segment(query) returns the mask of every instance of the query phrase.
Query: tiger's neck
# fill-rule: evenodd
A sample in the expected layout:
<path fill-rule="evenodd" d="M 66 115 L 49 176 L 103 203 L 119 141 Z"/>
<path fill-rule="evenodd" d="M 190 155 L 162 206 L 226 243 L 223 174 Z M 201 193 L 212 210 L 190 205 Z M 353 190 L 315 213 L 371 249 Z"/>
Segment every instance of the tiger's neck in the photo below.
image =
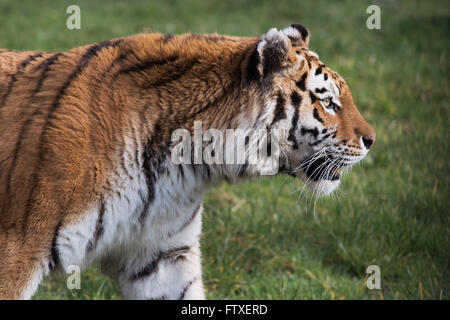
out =
<path fill-rule="evenodd" d="M 201 124 L 202 134 L 209 130 L 219 131 L 223 138 L 223 145 L 226 145 L 227 129 L 255 130 L 259 126 L 264 127 L 263 123 L 257 123 L 264 107 L 250 84 L 249 75 L 252 55 L 256 49 L 258 38 L 225 38 L 225 40 L 210 41 L 188 35 L 174 37 L 171 41 L 174 45 L 167 44 L 168 48 L 158 60 L 158 64 L 145 62 L 152 61 L 150 57 L 139 57 L 143 64 L 129 69 L 135 71 L 141 68 L 143 72 L 133 72 L 134 82 L 146 92 L 140 99 L 136 99 L 133 104 L 141 107 L 138 121 L 142 122 L 143 166 L 148 180 L 153 182 L 166 172 L 175 172 L 183 178 L 197 181 L 190 186 L 195 189 L 218 183 L 223 180 L 232 181 L 248 176 L 248 162 L 237 159 L 236 163 L 223 161 L 210 164 L 194 159 L 194 144 L 191 149 L 192 153 L 191 161 L 174 164 L 171 155 L 174 144 L 172 140 L 174 132 L 181 129 L 186 130 L 193 136 L 195 125 Z M 152 68 L 146 69 L 151 64 Z M 189 56 L 185 53 L 189 50 Z"/>

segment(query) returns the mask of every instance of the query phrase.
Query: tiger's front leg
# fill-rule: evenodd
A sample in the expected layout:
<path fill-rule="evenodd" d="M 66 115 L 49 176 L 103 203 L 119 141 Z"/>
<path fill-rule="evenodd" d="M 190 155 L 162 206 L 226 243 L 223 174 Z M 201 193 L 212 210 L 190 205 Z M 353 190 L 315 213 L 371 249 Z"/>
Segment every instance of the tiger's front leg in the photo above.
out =
<path fill-rule="evenodd" d="M 175 248 L 155 254 L 149 262 L 139 271 L 130 275 L 128 272 L 124 272 L 119 278 L 119 283 L 122 293 L 123 299 L 160 300 L 204 299 L 204 294 L 201 273 L 201 267 L 199 245 L 198 245 Z"/>
<path fill-rule="evenodd" d="M 201 207 L 199 207 L 191 220 L 189 220 L 175 233 L 155 247 L 153 246 L 141 249 L 141 253 L 129 260 L 128 266 L 119 270 L 118 281 L 124 299 L 164 299 L 179 300 L 186 299 L 188 300 L 205 299 L 202 278 L 199 239 L 201 231 Z"/>

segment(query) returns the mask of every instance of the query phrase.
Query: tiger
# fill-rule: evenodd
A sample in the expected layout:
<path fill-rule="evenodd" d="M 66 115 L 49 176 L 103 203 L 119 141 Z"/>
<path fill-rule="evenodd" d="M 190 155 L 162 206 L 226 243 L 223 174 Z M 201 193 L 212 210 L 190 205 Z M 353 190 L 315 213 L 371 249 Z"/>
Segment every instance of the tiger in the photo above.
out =
<path fill-rule="evenodd" d="M 309 49 L 310 31 L 299 23 L 282 29 L 272 28 L 262 36 L 248 37 L 191 33 L 181 34 L 143 33 L 84 46 L 62 52 L 21 51 L 0 49 L 0 299 L 31 299 L 44 278 L 75 265 L 82 269 L 95 264 L 118 284 L 122 298 L 143 300 L 176 299 L 205 299 L 200 248 L 202 201 L 206 191 L 223 182 L 233 183 L 264 175 L 263 171 L 273 164 L 245 161 L 241 163 L 175 163 L 171 157 L 175 144 L 172 133 L 179 128 L 193 133 L 195 122 L 202 121 L 202 130 L 253 129 L 278 130 L 279 157 L 276 175 L 289 175 L 302 182 L 312 191 L 320 195 L 330 194 L 340 185 L 342 171 L 364 159 L 375 140 L 375 131 L 359 112 L 344 79 L 324 64 L 316 53 Z"/>

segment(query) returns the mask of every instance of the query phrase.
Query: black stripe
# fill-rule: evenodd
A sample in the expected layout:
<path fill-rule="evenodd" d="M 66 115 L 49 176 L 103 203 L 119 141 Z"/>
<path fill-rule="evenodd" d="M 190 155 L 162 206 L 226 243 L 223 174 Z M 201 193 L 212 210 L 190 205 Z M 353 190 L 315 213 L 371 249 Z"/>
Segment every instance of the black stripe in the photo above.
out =
<path fill-rule="evenodd" d="M 328 77 L 327 73 L 324 73 L 324 80 L 327 81 Z"/>
<path fill-rule="evenodd" d="M 320 139 L 312 143 L 309 143 L 310 146 L 315 146 L 322 142 L 332 135 L 333 133 L 331 132 L 325 135 Z"/>
<path fill-rule="evenodd" d="M 246 157 L 245 162 L 240 168 L 238 174 L 239 177 L 242 177 L 246 175 L 247 167 L 248 169 L 249 164 L 248 159 L 249 161 L 248 157 Z M 250 138 L 249 134 L 246 134 L 245 141 L 245 150 L 249 149 L 248 148 Z"/>
<path fill-rule="evenodd" d="M 173 249 L 163 252 L 159 252 L 155 259 L 153 260 L 142 269 L 130 277 L 130 281 L 135 281 L 145 277 L 149 277 L 154 273 L 158 271 L 159 263 L 164 260 L 171 259 L 169 258 L 174 258 L 173 262 L 174 261 L 180 261 L 182 255 L 177 255 L 175 254 L 190 250 L 190 246 L 183 246 L 178 248 Z"/>
<path fill-rule="evenodd" d="M 32 98 L 41 90 L 42 86 L 43 83 L 51 66 L 53 65 L 62 54 L 63 53 L 57 53 L 42 62 L 36 67 L 39 68 L 43 68 L 43 70 L 41 74 L 41 76 L 38 81 L 38 84 L 34 90 L 32 95 L 33 97 Z"/>
<path fill-rule="evenodd" d="M 23 71 L 24 68 L 30 63 L 40 57 L 42 57 L 42 53 L 37 53 L 39 54 L 32 55 L 28 57 L 29 58 L 25 60 L 21 63 L 20 68 Z"/>
<path fill-rule="evenodd" d="M 319 133 L 317 128 L 315 127 L 314 129 L 302 128 L 301 129 L 301 133 L 302 135 L 306 135 L 308 133 L 314 136 L 314 138 L 318 138 L 317 137 Z"/>
<path fill-rule="evenodd" d="M 322 66 L 319 66 L 316 71 L 315 74 L 316 76 L 322 73 Z"/>
<path fill-rule="evenodd" d="M 313 113 L 314 118 L 320 122 L 320 123 L 324 123 L 323 119 L 320 116 L 318 112 L 317 108 L 314 108 Z"/>
<path fill-rule="evenodd" d="M 159 296 L 150 298 L 146 298 L 145 300 L 168 300 L 167 296 L 163 295 Z"/>
<path fill-rule="evenodd" d="M 51 253 L 51 259 L 49 263 L 49 266 L 51 270 L 55 270 L 59 263 L 59 251 L 57 247 L 57 242 L 59 234 L 60 229 L 62 226 L 62 221 L 61 219 L 56 227 L 53 239 L 52 238 Z"/>
<path fill-rule="evenodd" d="M 278 94 L 275 110 L 274 117 L 272 121 L 271 126 L 273 125 L 278 121 L 286 118 L 285 107 L 284 109 L 285 100 L 281 94 Z"/>
<path fill-rule="evenodd" d="M 179 296 L 178 300 L 182 300 L 184 299 L 186 294 L 188 290 L 197 279 L 197 277 L 193 279 L 186 284 Z"/>
<path fill-rule="evenodd" d="M 158 257 L 140 271 L 132 275 L 130 279 L 131 281 L 135 281 L 142 278 L 150 276 L 152 274 L 157 271 L 159 262 L 161 261 L 162 257 L 161 253 L 159 253 Z"/>
<path fill-rule="evenodd" d="M 42 163 L 44 155 L 43 144 L 45 135 L 46 135 L 48 126 L 53 116 L 53 115 L 60 105 L 60 101 L 73 81 L 88 65 L 91 59 L 97 55 L 103 48 L 114 47 L 118 46 L 121 40 L 114 41 L 106 41 L 93 45 L 84 53 L 75 69 L 63 85 L 59 90 L 51 107 L 47 114 L 41 133 L 41 135 L 38 144 L 38 158 L 37 163 Z M 38 175 L 37 172 L 39 169 L 37 164 L 32 175 L 32 187 L 26 203 L 24 220 L 23 225 L 23 230 L 26 230 L 29 214 L 31 210 L 33 201 L 33 196 L 37 183 L 37 179 Z"/>
<path fill-rule="evenodd" d="M 298 107 L 300 105 L 301 101 L 301 97 L 295 90 L 291 95 L 291 100 L 292 104 L 294 107 Z"/>
<path fill-rule="evenodd" d="M 124 61 L 128 56 L 133 56 L 139 63 L 143 63 L 141 59 L 136 55 L 132 48 L 128 48 L 124 49 L 124 52 L 121 52 L 118 57 L 114 60 L 102 74 L 100 78 L 101 82 L 111 70 L 120 63 Z M 116 73 L 112 78 L 116 77 L 117 75 Z"/>
<path fill-rule="evenodd" d="M 183 180 L 184 177 L 184 172 L 183 165 L 181 164 L 178 165 L 180 175 Z"/>
<path fill-rule="evenodd" d="M 327 90 L 327 89 L 323 87 L 324 88 L 316 88 L 315 91 L 317 93 L 323 93 L 329 90 Z"/>
<path fill-rule="evenodd" d="M 17 75 L 21 74 L 26 66 L 33 61 L 38 58 L 42 56 L 42 53 L 37 53 L 39 54 L 31 55 L 26 59 L 20 63 L 15 74 L 10 75 L 10 80 L 8 84 L 8 88 L 4 95 L 2 97 L 0 104 L 0 108 L 2 108 L 11 92 L 15 82 L 17 81 Z"/>
<path fill-rule="evenodd" d="M 341 109 L 340 106 L 337 105 L 333 103 L 333 111 L 336 113 Z"/>
<path fill-rule="evenodd" d="M 65 94 L 67 89 L 69 88 L 72 82 L 77 76 L 81 74 L 88 65 L 90 61 L 93 57 L 97 56 L 98 52 L 105 48 L 118 46 L 121 40 L 114 41 L 107 41 L 96 44 L 92 46 L 84 53 L 77 66 L 73 72 L 59 90 L 51 107 L 47 115 L 40 141 L 42 144 L 43 137 L 46 132 L 48 124 L 54 113 L 60 105 L 60 101 Z M 41 145 L 40 145 L 40 149 L 42 152 Z"/>
<path fill-rule="evenodd" d="M 143 163 L 143 170 L 145 177 L 147 188 L 147 196 L 145 200 L 144 206 L 139 218 L 140 223 L 144 223 L 150 207 L 153 202 L 155 197 L 155 191 L 154 186 L 156 182 L 156 174 L 155 169 L 157 170 L 160 168 L 154 168 L 154 159 L 158 157 L 155 154 L 154 150 L 152 150 L 151 144 L 148 143 L 145 147 L 143 155 L 144 160 Z"/>
<path fill-rule="evenodd" d="M 40 57 L 42 57 L 42 53 L 37 53 L 39 54 L 32 55 L 30 56 L 21 63 L 18 68 L 18 71 L 23 72 L 26 66 L 32 62 L 33 61 Z"/>
<path fill-rule="evenodd" d="M 299 116 L 299 109 L 301 101 L 301 97 L 298 93 L 294 91 L 291 96 L 291 100 L 292 104 L 294 107 L 294 114 L 292 118 L 292 128 L 289 130 L 288 141 L 291 141 L 293 144 L 293 149 L 298 149 L 298 143 L 295 135 L 298 124 Z"/>
<path fill-rule="evenodd" d="M 307 40 L 306 39 L 309 34 L 308 30 L 302 25 L 300 24 L 292 24 L 291 27 L 292 27 L 299 31 L 303 40 Z"/>
<path fill-rule="evenodd" d="M 94 232 L 93 237 L 88 243 L 86 250 L 89 252 L 89 251 L 93 250 L 96 246 L 100 237 L 101 237 L 104 232 L 104 227 L 103 222 L 105 211 L 106 211 L 105 206 L 105 201 L 103 195 L 102 197 L 101 195 L 99 212 Z"/>
<path fill-rule="evenodd" d="M 305 83 L 307 76 L 307 72 L 305 72 L 302 76 L 300 80 L 296 82 L 297 87 L 298 87 L 303 91 L 307 90 L 306 89 L 306 85 Z"/>
<path fill-rule="evenodd" d="M 146 177 L 148 189 L 147 199 L 144 199 L 144 204 L 143 208 L 139 217 L 139 221 L 143 224 L 145 222 L 150 206 L 152 203 L 154 199 L 154 189 L 153 182 L 149 181 L 148 176 L 146 173 Z"/>
<path fill-rule="evenodd" d="M 155 66 L 159 66 L 173 62 L 178 59 L 178 55 L 174 55 L 166 58 L 155 60 L 149 60 L 133 66 L 126 69 L 120 70 L 118 74 L 128 73 L 145 71 L 145 70 L 153 68 Z"/>
<path fill-rule="evenodd" d="M 271 141 L 269 140 L 267 143 L 267 149 L 266 147 L 267 153 L 267 157 L 270 157 L 272 153 Z"/>
<path fill-rule="evenodd" d="M 312 91 L 309 91 L 309 94 L 311 101 L 312 104 L 315 103 L 317 98 L 316 97 Z"/>
<path fill-rule="evenodd" d="M 308 68 L 311 69 L 311 63 L 309 59 L 306 59 L 306 60 L 308 64 Z"/>
<path fill-rule="evenodd" d="M 170 151 L 168 147 L 161 144 L 162 135 L 163 135 L 161 126 L 158 119 L 153 129 L 154 134 L 144 146 L 142 170 L 143 170 L 145 176 L 147 187 L 147 197 L 145 200 L 143 209 L 139 218 L 140 223 L 144 223 L 150 207 L 154 200 L 155 196 L 155 184 L 159 174 L 165 171 L 167 167 L 164 163 L 167 158 Z"/>
<path fill-rule="evenodd" d="M 98 44 L 93 45 L 84 53 L 75 69 L 60 89 L 56 97 L 48 114 L 46 124 L 45 122 L 44 131 L 45 131 L 47 125 L 49 120 L 59 106 L 60 100 L 64 96 L 66 91 L 69 87 L 74 79 L 83 72 L 84 69 L 88 66 L 91 59 L 97 56 L 98 52 L 105 48 L 118 46 L 121 40 L 117 40 L 115 41 L 108 41 L 102 42 Z"/>
<path fill-rule="evenodd" d="M 247 63 L 246 72 L 246 80 L 247 84 L 249 84 L 255 81 L 259 81 L 260 79 L 260 74 L 258 68 L 258 66 L 260 62 L 259 55 L 257 49 L 258 48 L 255 48 L 249 58 Z"/>
<path fill-rule="evenodd" d="M 176 81 L 192 69 L 195 65 L 199 63 L 199 58 L 195 57 L 185 65 L 181 68 L 182 67 L 174 67 L 175 72 L 176 73 L 170 76 L 169 75 L 166 79 L 158 80 L 157 82 L 153 83 L 148 83 L 143 87 L 145 88 L 149 88 L 153 87 L 162 86 L 170 82 Z"/>

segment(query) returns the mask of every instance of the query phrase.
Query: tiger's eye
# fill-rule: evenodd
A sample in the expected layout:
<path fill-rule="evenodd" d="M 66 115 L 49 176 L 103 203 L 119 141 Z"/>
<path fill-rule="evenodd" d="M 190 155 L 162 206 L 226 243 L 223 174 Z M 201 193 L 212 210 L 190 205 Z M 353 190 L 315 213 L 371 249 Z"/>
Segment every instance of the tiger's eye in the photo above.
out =
<path fill-rule="evenodd" d="M 330 106 L 331 102 L 331 99 L 329 98 L 327 98 L 323 100 L 323 102 L 325 106 L 326 107 Z"/>

